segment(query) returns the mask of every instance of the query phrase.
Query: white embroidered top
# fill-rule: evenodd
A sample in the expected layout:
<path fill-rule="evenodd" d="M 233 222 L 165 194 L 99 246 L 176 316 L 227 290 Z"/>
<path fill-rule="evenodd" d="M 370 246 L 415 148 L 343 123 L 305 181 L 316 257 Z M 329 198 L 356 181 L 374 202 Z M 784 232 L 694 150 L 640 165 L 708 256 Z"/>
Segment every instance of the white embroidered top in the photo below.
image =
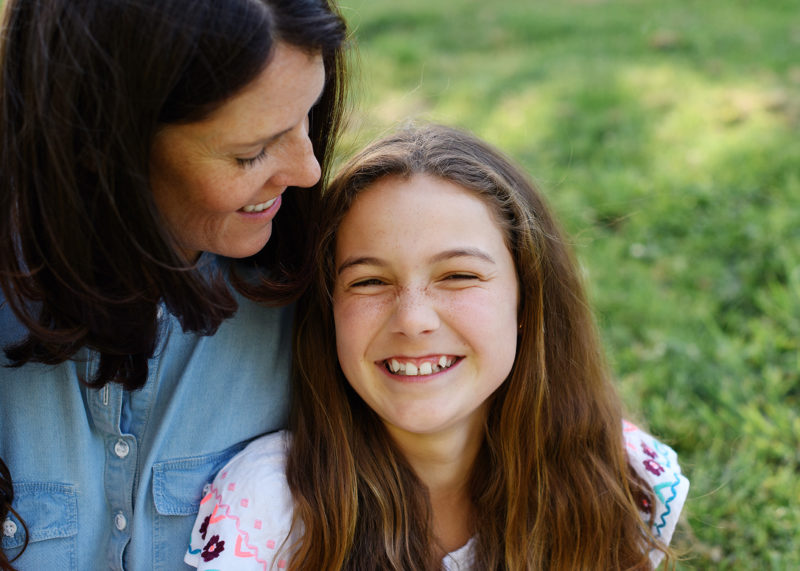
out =
<path fill-rule="evenodd" d="M 206 489 L 192 533 L 189 547 L 184 558 L 186 564 L 208 571 L 238 571 L 286 569 L 290 555 L 286 549 L 297 537 L 289 537 L 292 509 L 292 498 L 285 476 L 285 464 L 289 442 L 289 434 L 282 430 L 255 440 L 229 462 Z M 682 474 L 674 450 L 628 422 L 623 423 L 623 433 L 630 463 L 640 478 L 649 484 L 655 495 L 655 514 L 651 532 L 665 544 L 669 543 L 688 492 L 689 482 Z M 444 571 L 473 571 L 473 539 L 441 561 Z M 654 549 L 649 555 L 655 569 L 664 555 Z"/>

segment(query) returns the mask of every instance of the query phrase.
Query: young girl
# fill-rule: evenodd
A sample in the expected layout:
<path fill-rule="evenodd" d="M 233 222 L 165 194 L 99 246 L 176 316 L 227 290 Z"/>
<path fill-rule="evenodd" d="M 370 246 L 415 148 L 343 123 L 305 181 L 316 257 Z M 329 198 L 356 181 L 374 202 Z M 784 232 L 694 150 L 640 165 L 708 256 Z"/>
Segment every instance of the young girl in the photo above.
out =
<path fill-rule="evenodd" d="M 219 473 L 203 500 L 185 561 L 202 569 L 404 570 L 651 569 L 663 559 L 688 489 L 673 451 L 621 418 L 621 405 L 607 372 L 575 263 L 563 235 L 536 189 L 508 159 L 467 133 L 439 126 L 406 129 L 373 144 L 345 166 L 324 196 L 317 280 L 299 307 L 295 346 L 295 397 L 289 431 L 257 439 Z"/>

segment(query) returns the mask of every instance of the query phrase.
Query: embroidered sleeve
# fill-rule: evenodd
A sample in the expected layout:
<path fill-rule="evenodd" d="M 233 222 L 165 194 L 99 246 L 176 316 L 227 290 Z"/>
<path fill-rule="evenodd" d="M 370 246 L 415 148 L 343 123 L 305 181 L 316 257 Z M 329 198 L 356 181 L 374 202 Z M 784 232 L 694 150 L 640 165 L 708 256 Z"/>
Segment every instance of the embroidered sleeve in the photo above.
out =
<path fill-rule="evenodd" d="M 650 507 L 648 499 L 642 499 L 646 503 L 642 507 L 644 511 L 654 514 L 651 527 L 651 531 L 656 538 L 668 545 L 675 529 L 689 489 L 689 481 L 681 472 L 676 453 L 668 446 L 660 442 L 631 423 L 623 420 L 623 432 L 628 454 L 629 462 L 640 478 L 648 483 L 654 494 L 654 505 Z M 663 553 L 654 549 L 649 556 L 655 569 L 663 558 Z"/>
<path fill-rule="evenodd" d="M 187 564 L 202 570 L 249 570 L 286 569 L 287 563 L 280 549 L 288 535 L 291 519 L 291 499 L 283 472 L 284 460 L 282 449 L 276 451 L 276 445 L 282 446 L 282 440 L 276 443 L 272 435 L 255 441 L 229 463 L 217 476 L 202 500 L 184 560 Z"/>

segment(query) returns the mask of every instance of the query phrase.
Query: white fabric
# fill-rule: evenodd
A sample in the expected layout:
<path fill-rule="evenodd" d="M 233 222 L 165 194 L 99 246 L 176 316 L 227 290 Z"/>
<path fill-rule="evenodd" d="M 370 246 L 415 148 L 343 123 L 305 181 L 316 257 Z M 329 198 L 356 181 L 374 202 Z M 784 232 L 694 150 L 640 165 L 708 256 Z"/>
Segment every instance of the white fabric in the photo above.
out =
<path fill-rule="evenodd" d="M 289 558 L 288 547 L 296 538 L 289 536 L 292 508 L 291 494 L 285 478 L 285 464 L 289 439 L 288 433 L 281 431 L 255 440 L 222 469 L 202 501 L 185 558 L 186 563 L 204 570 L 247 571 L 252 570 L 285 569 Z M 624 422 L 623 432 L 630 462 L 637 474 L 651 486 L 655 495 L 655 515 L 652 526 L 652 534 L 668 545 L 688 492 L 688 481 L 681 473 L 675 452 L 632 424 Z M 465 545 L 444 557 L 443 565 L 444 571 L 473 571 L 474 538 Z M 649 554 L 655 568 L 664 556 L 655 550 Z"/>

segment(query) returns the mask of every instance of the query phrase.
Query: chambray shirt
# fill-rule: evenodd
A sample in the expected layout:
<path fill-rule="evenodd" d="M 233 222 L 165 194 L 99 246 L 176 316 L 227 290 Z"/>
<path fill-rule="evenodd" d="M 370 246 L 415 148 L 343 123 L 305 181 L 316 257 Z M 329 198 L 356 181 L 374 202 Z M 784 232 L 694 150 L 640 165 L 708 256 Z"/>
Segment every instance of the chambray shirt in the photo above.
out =
<path fill-rule="evenodd" d="M 288 407 L 288 374 L 291 346 L 291 309 L 268 309 L 237 296 L 240 310 L 211 337 L 183 332 L 176 318 L 163 311 L 160 317 L 161 338 L 155 356 L 149 361 L 149 377 L 143 390 L 128 392 L 113 384 L 96 391 L 81 385 L 78 378 L 89 378 L 98 360 L 84 348 L 74 360 L 55 366 L 28 364 L 20 368 L 0 367 L 0 454 L 12 473 L 15 494 L 14 507 L 27 522 L 30 534 L 28 548 L 14 564 L 21 570 L 169 570 L 190 569 L 182 562 L 203 491 L 221 466 L 255 437 L 285 426 Z M 3 548 L 10 558 L 18 553 L 24 540 L 23 527 L 13 515 L 0 525 Z M 25 334 L 0 295 L 0 342 L 3 346 Z M 8 362 L 0 352 L 0 363 Z"/>

